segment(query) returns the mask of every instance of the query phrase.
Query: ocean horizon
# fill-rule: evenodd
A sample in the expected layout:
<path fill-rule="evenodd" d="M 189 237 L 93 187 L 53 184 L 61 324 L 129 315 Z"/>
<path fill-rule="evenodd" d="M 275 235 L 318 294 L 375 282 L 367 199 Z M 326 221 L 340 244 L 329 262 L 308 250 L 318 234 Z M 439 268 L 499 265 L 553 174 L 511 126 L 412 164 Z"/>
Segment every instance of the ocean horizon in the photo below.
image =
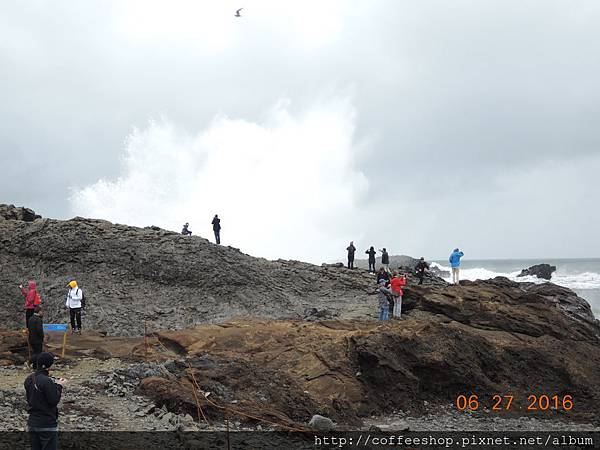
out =
<path fill-rule="evenodd" d="M 600 318 L 600 258 L 540 258 L 506 259 L 471 259 L 464 257 L 461 262 L 461 280 L 483 280 L 502 276 L 518 282 L 533 282 L 537 283 L 548 282 L 534 277 L 517 277 L 522 270 L 536 264 L 546 263 L 554 266 L 558 269 L 552 275 L 550 282 L 573 290 L 582 298 L 589 302 L 596 317 Z M 433 265 L 442 270 L 450 271 L 449 261 L 445 260 L 432 260 Z M 450 282 L 450 276 L 445 279 Z"/>

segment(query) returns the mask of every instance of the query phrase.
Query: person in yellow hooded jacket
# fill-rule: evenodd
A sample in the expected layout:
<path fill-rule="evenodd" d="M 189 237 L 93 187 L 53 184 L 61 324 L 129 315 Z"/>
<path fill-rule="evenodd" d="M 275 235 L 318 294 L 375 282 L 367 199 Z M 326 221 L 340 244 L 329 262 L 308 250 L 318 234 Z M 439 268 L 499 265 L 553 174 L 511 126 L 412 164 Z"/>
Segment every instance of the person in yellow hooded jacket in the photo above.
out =
<path fill-rule="evenodd" d="M 73 280 L 69 282 L 69 288 L 67 294 L 66 302 L 66 306 L 69 310 L 71 327 L 71 332 L 81 334 L 82 325 L 81 314 L 83 294 L 82 290 L 78 286 L 77 281 Z"/>

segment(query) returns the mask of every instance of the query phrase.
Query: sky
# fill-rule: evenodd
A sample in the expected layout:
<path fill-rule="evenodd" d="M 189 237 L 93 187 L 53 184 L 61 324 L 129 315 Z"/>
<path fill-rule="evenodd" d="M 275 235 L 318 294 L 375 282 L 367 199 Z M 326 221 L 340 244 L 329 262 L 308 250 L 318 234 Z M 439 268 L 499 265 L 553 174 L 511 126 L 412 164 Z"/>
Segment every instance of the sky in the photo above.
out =
<path fill-rule="evenodd" d="M 459 246 L 468 258 L 598 257 L 600 148 L 600 3 L 595 0 L 419 0 L 306 0 L 301 3 L 277 0 L 148 0 L 24 1 L 0 2 L 0 202 L 28 206 L 48 218 L 92 217 L 139 226 L 157 225 L 177 232 L 186 221 L 194 233 L 212 239 L 211 217 L 220 214 L 223 242 L 255 256 L 303 260 L 316 263 L 343 260 L 349 240 L 362 252 L 372 245 L 396 253 L 440 259 Z M 233 16 L 243 6 L 241 18 Z"/>

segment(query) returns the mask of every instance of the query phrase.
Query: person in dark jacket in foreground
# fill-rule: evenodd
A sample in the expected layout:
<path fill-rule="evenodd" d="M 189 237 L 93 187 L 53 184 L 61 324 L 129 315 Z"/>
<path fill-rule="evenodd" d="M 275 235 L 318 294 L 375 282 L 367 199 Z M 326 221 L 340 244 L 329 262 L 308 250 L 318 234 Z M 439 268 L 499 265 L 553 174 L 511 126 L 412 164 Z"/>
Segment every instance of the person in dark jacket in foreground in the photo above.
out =
<path fill-rule="evenodd" d="M 43 323 L 43 312 L 39 306 L 34 307 L 34 315 L 28 320 L 28 339 L 31 350 L 31 358 L 30 362 L 33 364 L 33 368 L 36 369 L 36 362 L 37 358 L 42 352 L 44 338 Z"/>
<path fill-rule="evenodd" d="M 56 383 L 49 375 L 49 370 L 54 361 L 54 356 L 50 353 L 42 353 L 38 356 L 36 364 L 37 368 L 35 372 L 29 375 L 24 382 L 28 407 L 29 416 L 27 424 L 31 439 L 32 450 L 57 450 L 58 428 L 58 405 L 61 398 L 63 386 L 67 381 L 61 378 Z"/>

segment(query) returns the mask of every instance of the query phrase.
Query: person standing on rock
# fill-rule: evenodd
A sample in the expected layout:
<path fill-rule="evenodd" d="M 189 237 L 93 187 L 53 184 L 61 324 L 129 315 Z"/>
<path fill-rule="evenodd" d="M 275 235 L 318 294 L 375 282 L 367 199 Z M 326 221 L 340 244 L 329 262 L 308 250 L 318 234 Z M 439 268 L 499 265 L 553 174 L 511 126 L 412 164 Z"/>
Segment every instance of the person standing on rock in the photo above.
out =
<path fill-rule="evenodd" d="M 220 220 L 217 214 L 216 213 L 212 221 L 213 229 L 215 237 L 216 243 L 216 244 L 220 244 L 220 231 L 221 229 Z"/>
<path fill-rule="evenodd" d="M 353 269 L 354 267 L 353 262 L 354 264 L 354 257 L 356 249 L 353 243 L 353 241 L 351 241 L 349 245 L 346 250 L 347 250 L 347 252 L 348 266 L 347 264 L 348 269 Z"/>
<path fill-rule="evenodd" d="M 29 320 L 33 315 L 35 306 L 41 304 L 41 298 L 37 291 L 37 286 L 35 280 L 28 280 L 28 289 L 25 289 L 22 284 L 19 287 L 22 293 L 25 298 L 25 303 L 24 307 L 25 311 L 25 329 L 27 329 Z"/>
<path fill-rule="evenodd" d="M 386 249 L 387 248 L 384 248 L 380 250 L 382 254 L 381 259 L 381 261 L 382 265 L 387 273 L 390 273 L 389 264 L 389 255 Z"/>
<path fill-rule="evenodd" d="M 416 274 L 419 279 L 419 285 L 422 285 L 425 274 L 425 273 L 429 268 L 429 264 L 425 261 L 424 257 L 421 257 L 415 267 Z"/>
<path fill-rule="evenodd" d="M 49 375 L 49 371 L 54 361 L 54 356 L 50 353 L 41 353 L 38 357 L 36 363 L 36 370 L 25 379 L 24 384 L 29 415 L 27 425 L 31 440 L 31 450 L 58 450 L 58 405 L 61 398 L 63 386 L 68 382 L 62 378 L 55 382 Z"/>
<path fill-rule="evenodd" d="M 66 302 L 66 306 L 69 310 L 70 318 L 71 330 L 72 334 L 75 333 L 81 334 L 82 325 L 81 314 L 83 295 L 82 291 L 75 280 L 69 281 L 69 288 L 67 294 Z"/>
<path fill-rule="evenodd" d="M 43 321 L 43 312 L 40 306 L 36 306 L 34 310 L 34 315 L 28 320 L 28 341 L 31 348 L 31 362 L 34 368 L 36 363 L 37 358 L 42 352 L 44 338 Z"/>
<path fill-rule="evenodd" d="M 394 318 L 401 319 L 401 310 L 403 293 L 402 286 L 406 286 L 406 278 L 404 275 L 400 275 L 397 271 L 393 271 L 393 276 L 390 282 L 392 292 L 394 299 L 393 313 L 392 314 Z"/>
<path fill-rule="evenodd" d="M 457 248 L 455 248 L 449 257 L 449 261 L 451 265 L 452 271 L 452 279 L 454 284 L 459 284 L 460 261 L 461 257 L 465 254 Z"/>
<path fill-rule="evenodd" d="M 184 235 L 192 235 L 192 232 L 188 229 L 189 225 L 189 223 L 185 223 L 183 226 L 181 234 Z"/>
<path fill-rule="evenodd" d="M 388 320 L 389 316 L 389 304 L 390 306 L 389 299 L 393 295 L 391 290 L 385 287 L 386 283 L 383 279 L 379 281 L 378 286 L 379 313 L 379 320 L 384 321 Z"/>
<path fill-rule="evenodd" d="M 368 256 L 369 272 L 375 273 L 375 267 L 376 261 L 375 257 L 376 251 L 375 251 L 373 246 L 371 246 L 369 250 L 368 250 L 364 252 L 370 256 Z"/>

